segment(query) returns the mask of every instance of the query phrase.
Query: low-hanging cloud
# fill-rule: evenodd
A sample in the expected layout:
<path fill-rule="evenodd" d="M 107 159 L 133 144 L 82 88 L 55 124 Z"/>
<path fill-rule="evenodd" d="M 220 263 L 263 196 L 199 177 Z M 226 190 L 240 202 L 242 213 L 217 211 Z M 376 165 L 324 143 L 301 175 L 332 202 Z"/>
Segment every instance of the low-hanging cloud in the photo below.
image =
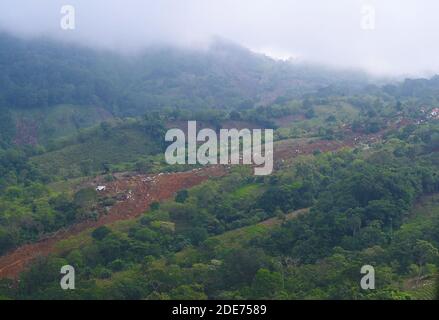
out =
<path fill-rule="evenodd" d="M 306 1 L 284 0 L 86 0 L 1 0 L 0 5 L 0 28 L 24 36 L 50 36 L 65 40 L 127 52 L 134 51 L 156 44 L 167 44 L 192 47 L 202 47 L 207 45 L 212 36 L 219 36 L 234 41 L 247 47 L 273 56 L 292 57 L 302 61 L 316 62 L 338 67 L 361 68 L 376 74 L 401 75 L 431 75 L 439 72 L 439 42 L 435 40 L 439 30 L 439 21 L 436 17 L 439 10 L 439 2 L 435 0 L 315 0 Z M 73 5 L 76 10 L 76 29 L 67 31 L 60 29 L 61 9 L 62 5 Z M 364 28 L 364 19 L 373 9 L 374 21 L 372 28 Z"/>

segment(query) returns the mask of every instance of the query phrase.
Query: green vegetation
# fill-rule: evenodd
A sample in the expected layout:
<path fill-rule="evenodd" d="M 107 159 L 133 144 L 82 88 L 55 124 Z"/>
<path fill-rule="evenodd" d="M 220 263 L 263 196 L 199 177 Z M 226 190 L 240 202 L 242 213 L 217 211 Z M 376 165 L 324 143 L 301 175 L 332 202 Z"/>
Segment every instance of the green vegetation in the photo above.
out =
<path fill-rule="evenodd" d="M 177 195 L 176 199 L 162 204 L 136 221 L 95 229 L 87 241 L 82 240 L 80 245 L 65 246 L 59 254 L 37 262 L 22 277 L 18 290 L 2 293 L 13 298 L 112 299 L 203 299 L 207 298 L 256 299 L 413 299 L 432 297 L 432 285 L 439 257 L 438 249 L 439 209 L 438 196 L 423 196 L 439 192 L 438 153 L 429 153 L 431 136 L 435 134 L 438 126 L 423 126 L 411 132 L 409 139 L 404 138 L 404 129 L 397 131 L 385 142 L 365 151 L 356 150 L 312 156 L 282 169 L 272 176 L 260 178 L 252 176 L 248 168 L 235 168 L 229 176 L 207 182 Z M 57 274 L 41 272 L 68 263 L 77 267 L 78 289 L 69 293 L 59 289 Z M 377 290 L 363 291 L 359 285 L 361 265 L 370 264 L 376 268 Z M 413 158 L 413 140 L 420 147 Z M 301 208 L 312 208 L 299 213 L 294 211 Z"/>
<path fill-rule="evenodd" d="M 123 57 L 110 53 L 60 46 L 48 41 L 20 40 L 1 34 L 0 44 L 0 255 L 83 221 L 95 221 L 115 203 L 115 199 L 102 197 L 87 182 L 98 175 L 110 182 L 114 173 L 129 171 L 145 174 L 195 169 L 191 165 L 169 166 L 163 160 L 164 136 L 167 128 L 180 127 L 188 120 L 198 120 L 204 127 L 273 128 L 279 147 L 335 142 L 350 147 L 331 153 L 311 150 L 304 155 L 276 163 L 276 173 L 265 177 L 253 176 L 251 168 L 236 165 L 226 177 L 211 179 L 193 188 L 181 190 L 169 201 L 152 203 L 149 211 L 139 218 L 90 229 L 57 243 L 53 255 L 35 260 L 14 287 L 9 280 L 0 280 L 0 299 L 399 299 L 430 299 L 435 295 L 436 277 L 439 260 L 439 123 L 430 113 L 438 104 L 439 78 L 412 80 L 381 86 L 369 85 L 362 75 L 273 61 L 228 43 L 219 42 L 203 53 L 171 48 L 151 49 L 136 57 Z M 74 266 L 77 273 L 76 291 L 62 291 L 59 286 L 59 269 L 65 263 Z M 367 264 L 375 266 L 377 290 L 364 291 L 360 287 L 360 267 Z"/>
<path fill-rule="evenodd" d="M 357 85 L 364 83 L 364 75 L 337 72 L 308 66 L 296 66 L 277 62 L 255 54 L 234 44 L 219 40 L 213 44 L 208 52 L 204 53 L 189 50 L 166 48 L 151 49 L 136 57 L 126 57 L 103 51 L 96 51 L 85 48 L 57 44 L 47 40 L 21 40 L 5 34 L 0 34 L 0 65 L 2 72 L 0 79 L 0 106 L 5 106 L 23 109 L 49 107 L 66 104 L 100 107 L 117 116 L 140 116 L 152 109 L 177 108 L 202 110 L 207 107 L 224 109 L 253 106 L 270 93 L 275 88 L 283 92 L 285 96 L 299 95 L 338 81 Z M 228 71 L 236 76 L 227 76 Z"/>
<path fill-rule="evenodd" d="M 31 158 L 29 161 L 44 173 L 63 178 L 71 178 L 90 175 L 94 173 L 103 173 L 108 172 L 112 169 L 112 165 L 116 165 L 125 162 L 136 162 L 142 156 L 154 155 L 163 150 L 161 146 L 163 142 L 153 137 L 147 133 L 147 124 L 135 120 L 131 121 L 127 120 L 121 123 L 115 122 L 104 122 L 98 127 L 82 131 L 72 139 L 58 142 L 59 146 L 53 146 L 53 150 Z"/>
<path fill-rule="evenodd" d="M 27 163 L 28 152 L 11 148 L 6 151 L 0 150 L 0 210 L 1 214 L 0 219 L 0 253 L 4 253 L 7 250 L 26 240 L 34 239 L 44 232 L 49 232 L 71 222 L 72 213 L 74 216 L 74 208 L 70 207 L 69 199 L 61 195 L 55 195 L 44 185 L 45 179 L 37 170 Z"/>

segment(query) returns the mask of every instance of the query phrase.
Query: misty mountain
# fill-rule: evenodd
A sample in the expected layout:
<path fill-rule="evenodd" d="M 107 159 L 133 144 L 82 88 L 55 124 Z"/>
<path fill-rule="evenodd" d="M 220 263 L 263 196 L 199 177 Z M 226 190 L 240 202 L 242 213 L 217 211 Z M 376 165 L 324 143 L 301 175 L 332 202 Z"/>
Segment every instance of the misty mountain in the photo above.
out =
<path fill-rule="evenodd" d="M 225 109 L 269 104 L 281 97 L 288 98 L 300 96 L 334 84 L 352 87 L 362 87 L 367 81 L 367 77 L 361 73 L 336 71 L 321 67 L 274 60 L 263 55 L 257 54 L 235 44 L 219 39 L 213 42 L 208 50 L 192 50 L 173 47 L 151 47 L 136 55 L 128 56 L 45 39 L 21 39 L 5 34 L 0 34 L 0 106 L 19 110 L 51 107 L 61 104 L 84 105 L 100 107 L 116 116 L 134 116 L 143 114 L 148 110 L 163 108 L 221 108 Z"/>

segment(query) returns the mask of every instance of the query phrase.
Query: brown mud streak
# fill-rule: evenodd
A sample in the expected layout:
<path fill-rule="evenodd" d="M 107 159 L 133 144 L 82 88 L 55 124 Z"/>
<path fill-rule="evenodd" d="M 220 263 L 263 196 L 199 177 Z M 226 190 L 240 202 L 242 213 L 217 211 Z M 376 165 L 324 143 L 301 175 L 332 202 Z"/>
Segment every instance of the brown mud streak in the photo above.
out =
<path fill-rule="evenodd" d="M 33 259 L 55 252 L 56 244 L 60 241 L 90 228 L 94 228 L 117 221 L 131 219 L 139 216 L 144 213 L 152 202 L 165 200 L 171 198 L 177 191 L 195 186 L 205 181 L 209 178 L 222 176 L 227 173 L 227 168 L 223 166 L 212 166 L 185 172 L 168 174 L 123 176 L 119 173 L 116 181 L 108 183 L 103 182 L 103 176 L 88 182 L 89 186 L 95 186 L 99 184 L 105 185 L 107 189 L 101 195 L 113 196 L 120 194 L 124 195 L 124 199 L 116 203 L 107 214 L 103 215 L 96 221 L 87 221 L 76 224 L 68 229 L 62 230 L 35 243 L 24 245 L 0 258 L 0 278 L 9 278 L 16 279 L 19 275 Z M 324 152 L 335 151 L 345 147 L 352 147 L 362 143 L 371 143 L 376 142 L 381 138 L 382 132 L 376 134 L 366 135 L 360 135 L 350 134 L 344 141 L 326 140 L 320 140 L 310 143 L 282 143 L 276 146 L 274 154 L 274 159 L 279 161 L 291 159 L 301 155 L 311 154 L 317 150 Z"/>
<path fill-rule="evenodd" d="M 226 168 L 222 166 L 214 166 L 186 172 L 152 175 L 138 175 L 125 177 L 109 183 L 101 183 L 108 187 L 102 194 L 112 196 L 118 194 L 125 194 L 125 198 L 114 205 L 107 214 L 103 215 L 96 221 L 86 221 L 76 224 L 69 228 L 58 232 L 50 236 L 35 243 L 24 245 L 5 255 L 0 258 L 0 278 L 17 278 L 21 271 L 33 260 L 38 257 L 47 255 L 55 251 L 55 246 L 59 241 L 80 233 L 90 228 L 94 228 L 121 220 L 125 220 L 135 218 L 144 213 L 152 202 L 165 200 L 171 198 L 177 191 L 195 186 L 205 181 L 211 177 L 218 177 L 226 174 Z M 101 182 L 103 178 L 98 178 L 93 181 L 88 183 L 92 184 Z"/>

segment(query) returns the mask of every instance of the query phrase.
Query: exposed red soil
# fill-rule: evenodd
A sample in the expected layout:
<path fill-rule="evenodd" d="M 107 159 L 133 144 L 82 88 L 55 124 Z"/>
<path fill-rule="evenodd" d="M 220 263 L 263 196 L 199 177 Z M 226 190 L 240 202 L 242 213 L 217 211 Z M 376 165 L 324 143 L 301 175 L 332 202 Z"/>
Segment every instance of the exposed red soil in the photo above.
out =
<path fill-rule="evenodd" d="M 16 132 L 15 137 L 13 142 L 18 145 L 33 145 L 33 146 L 38 144 L 38 125 L 35 121 L 24 119 L 20 119 L 16 121 Z"/>
<path fill-rule="evenodd" d="M 305 115 L 301 114 L 293 114 L 295 115 L 290 115 L 281 117 L 274 119 L 274 122 L 280 127 L 288 127 L 292 123 L 298 121 L 304 120 L 306 119 Z"/>
<path fill-rule="evenodd" d="M 310 209 L 308 208 L 304 208 L 306 209 L 300 209 L 290 213 L 286 214 L 284 218 L 286 222 L 287 221 L 297 218 L 300 215 L 308 213 Z M 278 218 L 279 217 L 275 217 L 268 219 L 261 222 L 259 224 L 264 226 L 271 227 L 282 224 L 283 220 Z"/>
<path fill-rule="evenodd" d="M 151 175 L 121 176 L 115 181 L 108 183 L 103 182 L 103 178 L 101 177 L 87 183 L 92 186 L 101 185 L 106 186 L 106 190 L 102 192 L 102 196 L 114 196 L 122 194 L 124 198 L 114 205 L 107 214 L 103 215 L 96 221 L 90 220 L 79 223 L 67 229 L 61 230 L 54 234 L 33 244 L 24 245 L 9 253 L 0 258 L 0 278 L 16 278 L 23 269 L 28 265 L 30 261 L 40 256 L 45 256 L 51 253 L 55 248 L 56 243 L 73 235 L 75 235 L 89 228 L 94 228 L 121 220 L 131 219 L 139 216 L 145 212 L 153 201 L 160 201 L 171 198 L 177 191 L 195 186 L 203 182 L 209 178 L 221 176 L 227 172 L 225 166 L 213 166 L 187 172 L 163 174 Z"/>
<path fill-rule="evenodd" d="M 378 142 L 381 138 L 384 132 L 385 131 L 374 134 L 364 135 L 348 133 L 343 141 L 335 140 L 317 140 L 308 142 L 291 140 L 283 141 L 276 145 L 274 152 L 275 153 L 274 160 L 281 161 L 291 159 L 301 155 L 308 155 L 314 153 L 315 151 L 326 152 L 335 151 L 345 147 L 349 148 L 361 145 L 361 144 L 366 145 Z"/>
<path fill-rule="evenodd" d="M 227 167 L 218 165 L 197 169 L 187 172 L 151 175 L 131 175 L 117 174 L 114 182 L 105 182 L 103 177 L 98 177 L 82 186 L 90 186 L 95 187 L 99 185 L 105 186 L 106 190 L 101 192 L 102 196 L 118 197 L 120 201 L 113 205 L 107 214 L 101 215 L 97 221 L 91 220 L 79 223 L 65 230 L 61 230 L 36 243 L 22 246 L 0 258 L 0 278 L 16 278 L 32 260 L 40 256 L 45 256 L 54 251 L 56 243 L 90 228 L 94 228 L 117 221 L 135 218 L 144 213 L 149 207 L 152 202 L 165 200 L 171 198 L 177 191 L 195 186 L 205 181 L 211 177 L 218 177 L 227 174 Z M 335 151 L 345 147 L 353 147 L 357 145 L 373 143 L 381 139 L 383 131 L 375 134 L 361 135 L 349 133 L 344 141 L 328 140 L 318 140 L 310 143 L 305 141 L 287 141 L 276 144 L 274 152 L 274 160 L 277 162 L 292 159 L 301 155 L 311 154 L 317 150 L 324 152 Z"/>

